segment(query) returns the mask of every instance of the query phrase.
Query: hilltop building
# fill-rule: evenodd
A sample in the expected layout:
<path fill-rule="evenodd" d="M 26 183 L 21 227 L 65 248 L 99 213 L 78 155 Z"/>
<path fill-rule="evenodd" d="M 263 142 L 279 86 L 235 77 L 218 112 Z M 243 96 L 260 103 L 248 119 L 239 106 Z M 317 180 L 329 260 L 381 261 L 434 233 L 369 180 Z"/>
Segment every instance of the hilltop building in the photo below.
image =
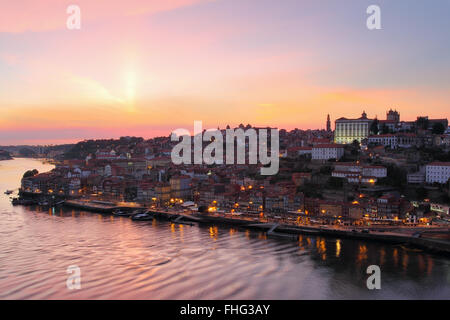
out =
<path fill-rule="evenodd" d="M 397 123 L 400 122 L 400 115 L 398 111 L 390 109 L 386 114 L 386 120 L 391 121 L 393 121 Z"/>
<path fill-rule="evenodd" d="M 335 131 L 334 142 L 340 144 L 350 144 L 356 140 L 361 143 L 365 139 L 369 136 L 369 132 L 372 119 L 367 119 L 367 115 L 364 111 L 360 118 L 354 119 L 350 119 L 342 117 L 336 120 L 335 125 Z"/>

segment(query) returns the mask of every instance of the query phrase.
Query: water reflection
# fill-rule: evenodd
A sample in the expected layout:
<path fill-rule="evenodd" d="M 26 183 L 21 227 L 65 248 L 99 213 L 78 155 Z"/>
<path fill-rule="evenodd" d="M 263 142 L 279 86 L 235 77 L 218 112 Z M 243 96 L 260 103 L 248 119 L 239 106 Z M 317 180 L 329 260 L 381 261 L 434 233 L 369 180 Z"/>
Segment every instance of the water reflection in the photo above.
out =
<path fill-rule="evenodd" d="M 213 225 L 190 226 L 159 221 L 137 223 L 125 218 L 106 216 L 64 208 L 47 209 L 39 207 L 12 207 L 5 197 L 0 196 L 0 209 L 2 220 L 0 227 L 0 299 L 41 298 L 84 299 L 349 299 L 395 298 L 400 299 L 447 299 L 450 295 L 449 259 L 400 246 L 391 246 L 380 243 L 302 235 L 295 241 L 267 237 L 265 233 Z M 77 264 L 82 270 L 82 291 L 68 291 L 65 285 L 67 266 Z M 372 264 L 380 265 L 382 274 L 382 290 L 369 291 L 366 287 L 366 268 Z M 3 190 L 17 185 L 19 170 L 34 168 L 36 162 L 18 164 L 15 175 L 4 174 L 14 180 L 0 179 Z M 5 171 L 0 170 L 0 178 Z"/>
<path fill-rule="evenodd" d="M 342 240 L 338 239 L 336 241 L 336 257 L 339 258 L 341 249 L 341 241 Z"/>

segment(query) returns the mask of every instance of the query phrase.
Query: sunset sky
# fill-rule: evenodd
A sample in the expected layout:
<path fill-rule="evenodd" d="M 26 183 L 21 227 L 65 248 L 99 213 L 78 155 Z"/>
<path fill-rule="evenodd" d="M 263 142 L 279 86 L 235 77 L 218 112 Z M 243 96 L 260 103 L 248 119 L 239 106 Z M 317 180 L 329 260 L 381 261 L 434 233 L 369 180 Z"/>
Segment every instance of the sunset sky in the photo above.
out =
<path fill-rule="evenodd" d="M 146 0 L 0 0 L 0 145 L 17 144 L 39 144 L 72 142 L 89 138 L 114 138 L 127 135 L 150 137 L 168 134 L 177 127 L 192 130 L 194 120 L 202 120 L 206 129 L 240 124 L 268 125 L 280 128 L 324 128 L 327 114 L 334 120 L 340 116 L 357 117 L 364 110 L 372 117 L 383 119 L 388 108 L 397 108 L 403 120 L 413 120 L 419 115 L 450 119 L 450 1 L 374 0 Z M 368 30 L 366 26 L 366 9 L 371 3 L 381 6 L 382 30 Z M 71 3 L 81 7 L 81 30 L 68 30 L 66 9 Z"/>

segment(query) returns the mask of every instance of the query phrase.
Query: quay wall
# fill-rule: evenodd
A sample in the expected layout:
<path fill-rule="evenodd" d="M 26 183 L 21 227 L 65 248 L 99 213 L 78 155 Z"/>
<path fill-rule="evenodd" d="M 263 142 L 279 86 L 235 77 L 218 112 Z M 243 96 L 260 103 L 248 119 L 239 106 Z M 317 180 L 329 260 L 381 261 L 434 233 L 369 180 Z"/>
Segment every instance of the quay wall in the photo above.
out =
<path fill-rule="evenodd" d="M 441 240 L 415 237 L 399 234 L 369 233 L 356 232 L 350 231 L 319 227 L 297 226 L 284 225 L 280 224 L 276 229 L 276 234 L 296 235 L 305 234 L 326 236 L 336 238 L 342 238 L 357 239 L 367 241 L 376 241 L 394 244 L 404 244 L 441 254 L 450 255 L 450 242 Z M 208 216 L 195 216 L 201 218 L 200 222 L 209 223 L 215 223 L 229 225 L 251 229 L 266 231 L 272 228 L 273 223 L 263 223 L 247 220 L 243 220 L 221 217 Z M 158 217 L 163 217 L 168 220 L 172 220 L 180 215 L 173 213 L 162 211 L 150 211 Z M 185 220 L 189 220 L 187 216 Z M 191 219 L 194 222 L 198 222 Z"/>

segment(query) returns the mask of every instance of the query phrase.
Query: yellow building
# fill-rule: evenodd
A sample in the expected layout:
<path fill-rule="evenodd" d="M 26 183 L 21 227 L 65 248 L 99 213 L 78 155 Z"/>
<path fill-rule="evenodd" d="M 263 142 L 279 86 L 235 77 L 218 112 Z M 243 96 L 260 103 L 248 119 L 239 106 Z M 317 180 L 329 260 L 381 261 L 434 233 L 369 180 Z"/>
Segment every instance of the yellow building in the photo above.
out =
<path fill-rule="evenodd" d="M 335 121 L 335 125 L 334 142 L 338 144 L 349 144 L 356 140 L 361 143 L 362 140 L 368 138 L 371 124 L 372 120 L 367 118 L 367 113 L 363 112 L 361 117 L 357 119 L 340 118 Z"/>

